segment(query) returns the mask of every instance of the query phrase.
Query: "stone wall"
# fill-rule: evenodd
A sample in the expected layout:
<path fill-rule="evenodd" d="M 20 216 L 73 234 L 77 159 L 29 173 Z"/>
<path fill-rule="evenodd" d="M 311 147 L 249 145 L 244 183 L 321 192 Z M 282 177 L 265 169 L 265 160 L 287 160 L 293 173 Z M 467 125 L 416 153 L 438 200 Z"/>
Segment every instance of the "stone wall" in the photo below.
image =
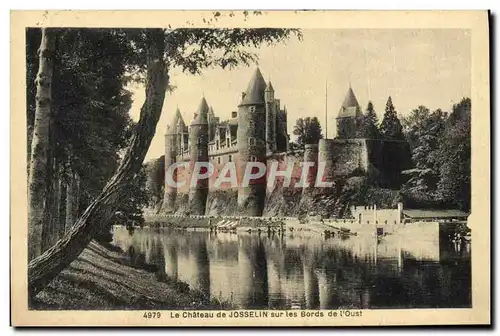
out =
<path fill-rule="evenodd" d="M 208 195 L 205 214 L 207 215 L 232 215 L 236 214 L 238 193 L 237 189 L 228 189 L 226 190 L 211 190 Z"/>
<path fill-rule="evenodd" d="M 337 139 L 322 139 L 319 143 L 319 148 L 318 161 L 326 164 L 325 168 L 324 181 L 331 181 L 336 178 L 359 174 L 364 174 L 368 172 L 369 162 L 369 150 L 365 139 L 351 139 L 347 140 Z"/>

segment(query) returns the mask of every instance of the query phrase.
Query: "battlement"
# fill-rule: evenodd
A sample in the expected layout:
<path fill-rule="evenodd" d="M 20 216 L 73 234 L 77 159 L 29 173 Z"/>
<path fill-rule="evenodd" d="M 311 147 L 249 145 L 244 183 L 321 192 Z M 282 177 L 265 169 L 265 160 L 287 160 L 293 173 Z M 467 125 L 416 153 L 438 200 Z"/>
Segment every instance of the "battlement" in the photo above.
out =
<path fill-rule="evenodd" d="M 402 220 L 403 207 L 403 203 L 398 203 L 397 209 L 377 209 L 377 205 L 357 206 L 351 206 L 350 209 L 352 216 L 358 223 L 378 225 L 385 225 L 400 224 Z"/>

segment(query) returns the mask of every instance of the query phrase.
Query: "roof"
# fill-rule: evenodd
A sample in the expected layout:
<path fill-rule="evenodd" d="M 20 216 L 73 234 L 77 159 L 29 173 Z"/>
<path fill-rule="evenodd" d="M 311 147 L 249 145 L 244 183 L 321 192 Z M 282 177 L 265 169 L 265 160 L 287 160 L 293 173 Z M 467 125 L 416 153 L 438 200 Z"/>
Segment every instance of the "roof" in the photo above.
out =
<path fill-rule="evenodd" d="M 444 218 L 463 217 L 467 217 L 469 214 L 465 212 L 458 210 L 453 209 L 435 210 L 408 209 L 404 209 L 403 212 L 404 215 L 411 218 Z"/>
<path fill-rule="evenodd" d="M 337 118 L 356 117 L 361 116 L 362 114 L 361 109 L 358 102 L 356 97 L 352 89 L 352 87 L 349 87 L 349 89 L 345 97 L 341 107 Z"/>
<path fill-rule="evenodd" d="M 178 128 L 179 125 L 181 129 L 181 132 L 185 125 L 185 124 L 179 108 L 177 108 L 176 111 L 168 128 L 167 133 L 174 134 L 178 133 L 179 129 Z"/>
<path fill-rule="evenodd" d="M 241 102 L 240 101 L 240 106 L 242 105 L 265 104 L 264 95 L 265 90 L 267 86 L 259 68 L 257 68 L 254 73 L 251 79 L 245 92 Z"/>
<path fill-rule="evenodd" d="M 208 117 L 209 115 L 208 121 L 211 123 L 215 123 L 216 121 L 216 119 L 214 111 L 212 107 L 213 106 L 210 106 L 208 112 Z"/>
<path fill-rule="evenodd" d="M 274 89 L 272 85 L 271 81 L 269 81 L 265 90 L 267 92 L 274 92 Z"/>
<path fill-rule="evenodd" d="M 208 124 L 207 117 L 209 109 L 209 108 L 206 100 L 204 96 L 201 101 L 197 111 L 195 115 L 195 117 L 191 123 L 191 125 Z"/>

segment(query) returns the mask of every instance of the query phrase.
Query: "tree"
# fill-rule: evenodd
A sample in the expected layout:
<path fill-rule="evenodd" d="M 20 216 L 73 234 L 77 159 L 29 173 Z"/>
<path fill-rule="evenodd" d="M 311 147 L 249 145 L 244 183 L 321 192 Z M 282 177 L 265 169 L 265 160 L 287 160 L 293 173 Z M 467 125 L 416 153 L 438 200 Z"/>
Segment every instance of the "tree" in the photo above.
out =
<path fill-rule="evenodd" d="M 412 160 L 414 167 L 402 173 L 410 177 L 403 187 L 403 188 L 411 192 L 424 193 L 434 193 L 436 189 L 439 173 L 441 159 L 438 153 L 439 144 L 445 129 L 447 114 L 439 109 L 431 113 L 425 106 L 420 106 L 416 109 L 414 109 L 408 117 L 404 119 L 406 137 L 410 145 L 412 152 Z"/>
<path fill-rule="evenodd" d="M 43 254 L 30 262 L 28 269 L 28 282 L 30 299 L 32 298 L 80 254 L 92 239 L 114 214 L 125 194 L 127 185 L 139 171 L 156 129 L 156 125 L 160 116 L 166 92 L 169 86 L 169 69 L 178 65 L 183 70 L 194 74 L 209 66 L 233 67 L 241 63 L 248 64 L 256 60 L 256 55 L 250 51 L 240 48 L 249 45 L 257 46 L 264 43 L 271 44 L 287 38 L 293 33 L 299 33 L 295 30 L 283 29 L 176 29 L 172 30 L 154 29 L 142 29 L 140 30 L 128 30 L 129 35 L 134 41 L 138 61 L 135 74 L 145 73 L 146 99 L 141 109 L 139 122 L 134 129 L 130 144 L 117 170 L 98 196 L 94 199 L 66 235 Z"/>
<path fill-rule="evenodd" d="M 418 138 L 420 130 L 426 123 L 430 115 L 430 110 L 424 106 L 420 105 L 415 109 L 413 109 L 411 113 L 407 116 L 403 117 L 402 121 L 403 131 L 406 139 L 409 143 L 412 150 L 418 145 Z"/>
<path fill-rule="evenodd" d="M 301 118 L 297 119 L 294 129 L 293 133 L 298 136 L 297 140 L 297 144 L 303 149 L 305 144 L 317 144 L 320 139 L 323 138 L 321 126 L 319 120 L 315 117 L 311 118 L 310 116 L 305 118 Z"/>
<path fill-rule="evenodd" d="M 461 102 L 453 106 L 453 110 L 448 120 L 444 134 L 440 142 L 439 149 L 436 156 L 438 157 L 441 163 L 439 172 L 438 193 L 443 201 L 453 204 L 463 210 L 470 211 L 471 189 L 470 183 L 471 175 L 471 125 L 470 121 L 471 111 L 471 100 L 468 98 L 463 98 Z"/>
<path fill-rule="evenodd" d="M 47 189 L 46 193 L 44 226 L 42 230 L 42 252 L 54 244 L 64 233 L 66 222 L 69 229 L 78 215 L 100 191 L 117 167 L 119 158 L 118 154 L 128 143 L 132 121 L 127 113 L 131 103 L 131 93 L 124 88 L 126 79 L 126 61 L 134 55 L 124 32 L 116 29 L 92 29 L 73 28 L 53 30 L 58 35 L 53 61 L 52 99 L 49 144 L 47 159 L 46 179 Z M 26 30 L 27 52 L 27 98 L 28 142 L 31 139 L 34 121 L 35 102 L 33 98 L 35 79 L 34 75 L 38 69 L 36 52 L 41 40 L 41 29 L 31 28 Z"/>
<path fill-rule="evenodd" d="M 380 137 L 379 133 L 378 124 L 379 123 L 378 118 L 374 109 L 374 107 L 371 101 L 369 101 L 366 110 L 365 114 L 361 117 L 361 123 L 360 127 L 358 131 L 357 137 L 361 138 L 376 139 Z"/>
<path fill-rule="evenodd" d="M 127 224 L 131 220 L 139 224 L 144 221 L 143 214 L 143 209 L 149 205 L 150 201 L 150 197 L 149 192 L 146 187 L 147 183 L 146 168 L 144 164 L 139 172 L 130 182 L 126 184 L 125 189 L 124 196 L 120 202 L 113 217 L 113 219 L 104 224 L 94 238 L 98 242 L 105 246 L 111 242 L 113 238 L 111 231 L 113 224 Z"/>
<path fill-rule="evenodd" d="M 144 168 L 146 177 L 146 188 L 148 192 L 149 198 L 147 205 L 154 207 L 161 206 L 163 198 L 164 191 L 165 171 L 165 163 L 164 156 L 162 156 L 147 163 L 146 163 Z"/>
<path fill-rule="evenodd" d="M 392 102 L 392 98 L 389 96 L 388 100 L 386 104 L 384 116 L 379 130 L 382 137 L 388 140 L 404 140 L 403 129 L 400 121 L 398 118 L 397 113 Z"/>
<path fill-rule="evenodd" d="M 48 185 L 47 180 L 48 158 L 48 154 L 50 143 L 50 122 L 52 102 L 52 87 L 53 59 L 56 35 L 52 29 L 43 28 L 39 52 L 39 68 L 36 81 L 36 105 L 33 130 L 31 139 L 31 150 L 29 176 L 28 187 L 29 185 L 28 200 L 28 239 L 30 243 L 28 247 L 28 259 L 31 260 L 41 254 L 42 248 L 42 236 L 44 220 L 46 215 L 45 208 L 46 194 Z"/>

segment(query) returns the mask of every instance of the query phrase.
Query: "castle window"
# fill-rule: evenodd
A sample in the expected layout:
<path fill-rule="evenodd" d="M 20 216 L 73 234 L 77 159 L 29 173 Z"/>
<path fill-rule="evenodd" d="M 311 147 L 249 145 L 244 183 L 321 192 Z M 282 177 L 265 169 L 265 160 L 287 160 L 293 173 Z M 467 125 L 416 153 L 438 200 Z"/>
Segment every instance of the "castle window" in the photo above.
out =
<path fill-rule="evenodd" d="M 257 160 L 256 156 L 250 156 L 250 162 L 257 162 Z"/>
<path fill-rule="evenodd" d="M 249 146 L 255 146 L 256 143 L 256 139 L 253 137 L 249 137 L 248 142 Z"/>
<path fill-rule="evenodd" d="M 221 162 L 221 158 L 219 157 L 217 157 L 217 162 L 220 166 Z"/>
<path fill-rule="evenodd" d="M 228 162 L 232 162 L 232 155 L 229 155 L 228 158 Z"/>
<path fill-rule="evenodd" d="M 256 109 L 256 107 L 254 106 L 250 106 L 249 108 L 249 112 L 252 113 L 254 113 Z"/>

